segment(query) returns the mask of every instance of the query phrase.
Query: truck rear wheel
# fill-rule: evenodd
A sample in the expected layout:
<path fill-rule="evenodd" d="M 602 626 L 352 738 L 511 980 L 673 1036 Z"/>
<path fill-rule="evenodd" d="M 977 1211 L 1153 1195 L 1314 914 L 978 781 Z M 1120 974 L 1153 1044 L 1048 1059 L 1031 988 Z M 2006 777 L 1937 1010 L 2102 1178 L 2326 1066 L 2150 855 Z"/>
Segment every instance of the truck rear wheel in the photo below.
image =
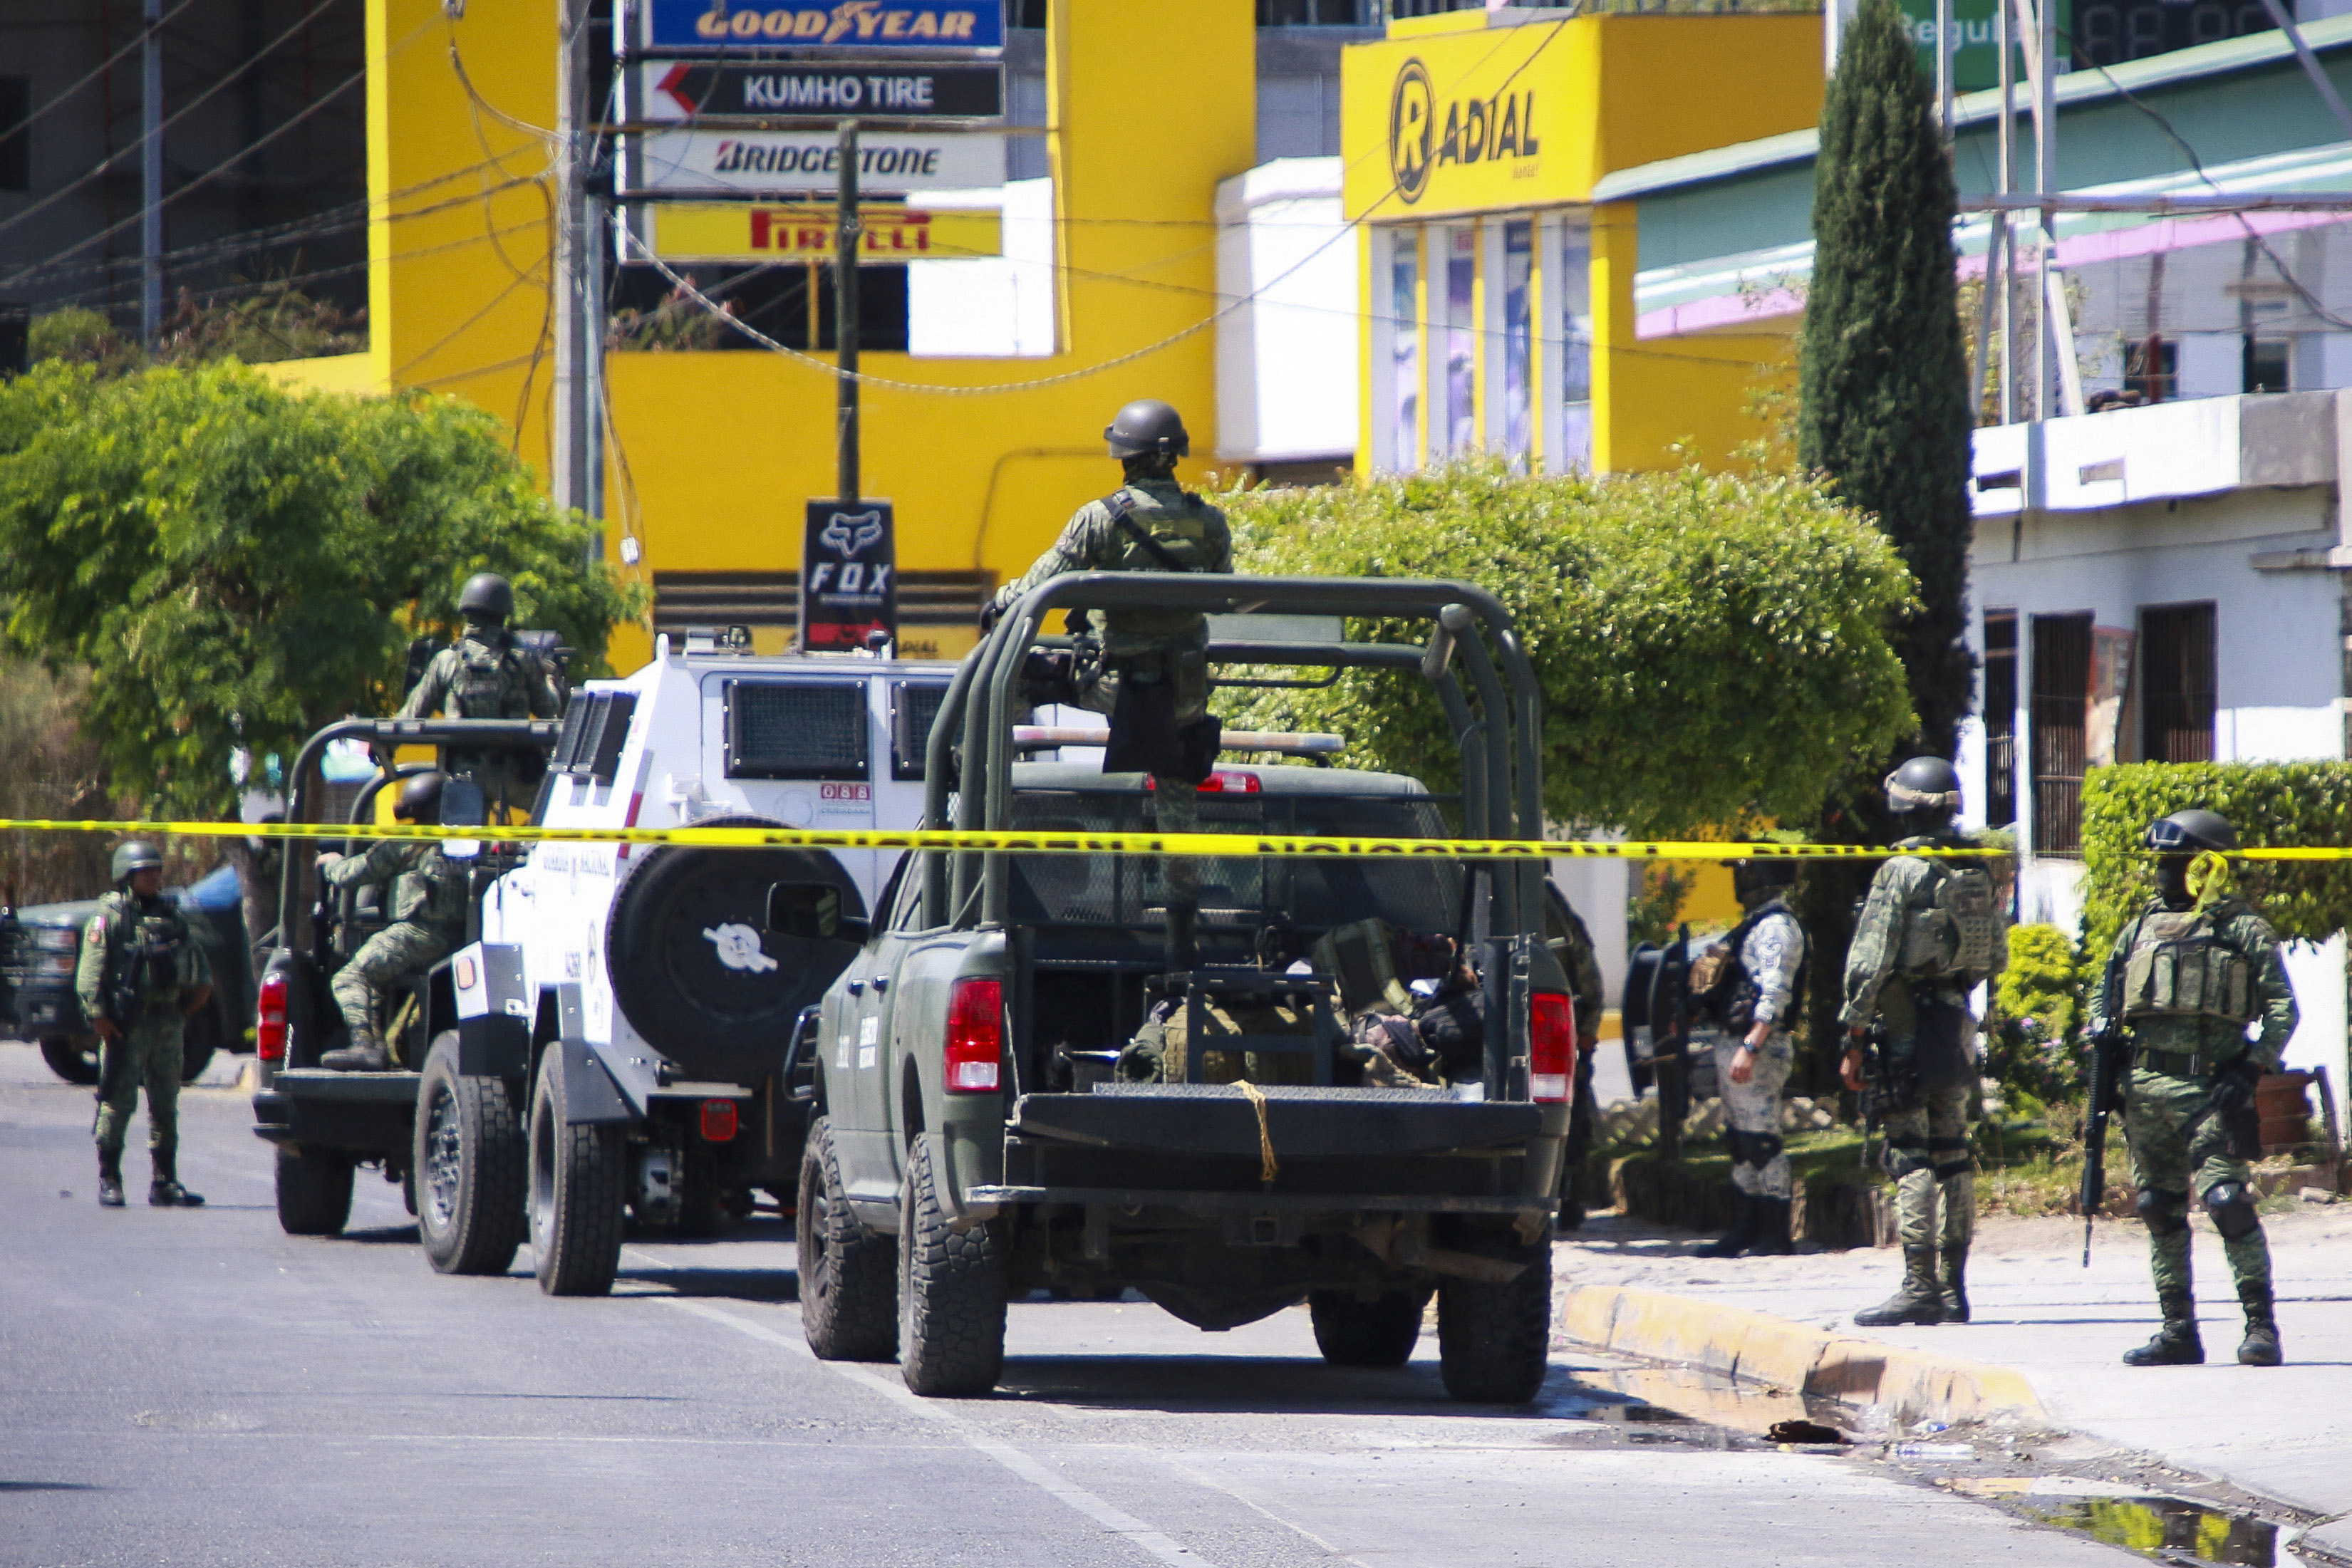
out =
<path fill-rule="evenodd" d="M 40 1054 L 53 1072 L 67 1082 L 83 1086 L 93 1086 L 98 1083 L 100 1071 L 98 1037 L 93 1034 L 76 1037 L 54 1036 L 39 1040 Z"/>
<path fill-rule="evenodd" d="M 1006 1323 L 1006 1287 L 1001 1244 L 992 1226 L 984 1222 L 956 1230 L 939 1201 L 929 1141 L 918 1135 L 914 1141 L 901 1197 L 899 1248 L 899 1331 L 901 1372 L 907 1386 L 918 1396 L 956 1397 L 980 1396 L 993 1390 L 1002 1370 Z"/>
<path fill-rule="evenodd" d="M 556 1296 L 609 1294 L 623 1242 L 625 1148 L 621 1126 L 608 1124 L 567 1124 L 562 1048 L 551 1045 L 543 1055 L 533 1095 L 530 1123 L 529 1211 L 536 1274 L 543 1292 Z"/>
<path fill-rule="evenodd" d="M 1444 1279 L 1438 1292 L 1441 1372 L 1448 1393 L 1459 1401 L 1521 1405 L 1535 1398 L 1548 1369 L 1550 1308 L 1551 1256 L 1549 1243 L 1521 1244 L 1509 1230 L 1473 1232 L 1460 1236 L 1451 1244 L 1465 1252 L 1524 1267 L 1507 1283 L 1456 1278 Z"/>
<path fill-rule="evenodd" d="M 1408 1361 L 1418 1341 L 1429 1294 L 1423 1291 L 1391 1291 L 1367 1302 L 1343 1291 L 1318 1291 L 1309 1295 L 1310 1316 L 1317 1343 L 1326 1362 L 1334 1366 L 1368 1368 L 1396 1367 Z"/>
<path fill-rule="evenodd" d="M 847 1204 L 827 1121 L 821 1117 L 811 1125 L 801 1165 L 795 1228 L 801 1313 L 808 1343 L 818 1359 L 832 1361 L 888 1361 L 898 1351 L 897 1258 L 894 1239 L 871 1231 L 857 1219 Z"/>
<path fill-rule="evenodd" d="M 276 1202 L 282 1230 L 297 1236 L 331 1236 L 340 1234 L 346 1226 L 352 1198 L 354 1166 L 347 1157 L 280 1146 L 276 1153 Z"/>
<path fill-rule="evenodd" d="M 428 1054 L 418 1090 L 411 1166 L 420 1239 L 436 1272 L 491 1276 L 506 1272 L 524 1236 L 528 1149 L 520 1117 L 503 1081 L 461 1075 L 457 1071 L 458 1037 L 448 1030 L 436 1038 Z"/>

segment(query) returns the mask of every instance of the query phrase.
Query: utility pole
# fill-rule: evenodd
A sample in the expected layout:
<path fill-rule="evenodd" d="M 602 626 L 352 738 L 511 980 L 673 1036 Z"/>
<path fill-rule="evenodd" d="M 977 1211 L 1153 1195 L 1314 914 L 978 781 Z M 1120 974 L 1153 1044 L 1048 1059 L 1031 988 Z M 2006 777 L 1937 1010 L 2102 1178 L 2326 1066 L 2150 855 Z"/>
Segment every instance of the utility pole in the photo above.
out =
<path fill-rule="evenodd" d="M 2013 234 L 2005 223 L 1995 223 L 1992 239 L 2000 251 L 1998 329 L 2000 338 L 1999 398 L 1999 423 L 2005 426 L 2015 422 L 2016 340 L 2013 304 L 2016 246 Z M 1996 37 L 2000 99 L 2000 119 L 1997 139 L 1997 184 L 2002 197 L 2014 193 L 2014 57 L 2011 0 L 1998 0 Z M 1988 261 L 1989 284 L 1995 267 Z"/>
<path fill-rule="evenodd" d="M 142 106 L 141 328 L 142 343 L 152 351 L 161 330 L 163 315 L 163 146 L 162 131 L 163 68 L 161 26 L 163 0 L 144 0 L 142 47 Z"/>
<path fill-rule="evenodd" d="M 840 124 L 835 255 L 835 317 L 837 360 L 838 476 L 836 503 L 843 512 L 854 509 L 860 499 L 859 384 L 856 379 L 860 344 L 859 319 L 858 250 L 862 240 L 858 214 L 858 121 L 850 118 Z"/>
<path fill-rule="evenodd" d="M 1938 110 L 1938 127 L 1948 145 L 1954 134 L 1954 62 L 1952 35 L 1954 28 L 1954 0 L 1937 0 L 1935 15 L 1937 50 L 1936 88 Z"/>
<path fill-rule="evenodd" d="M 587 153 L 591 116 L 588 101 L 591 0 L 561 0 L 557 90 L 555 282 L 551 482 L 553 501 L 561 508 L 580 510 L 601 523 L 602 449 L 596 358 L 601 349 L 600 289 L 593 287 L 602 272 L 591 253 L 595 241 Z M 601 559 L 604 541 L 599 531 L 591 549 Z"/>

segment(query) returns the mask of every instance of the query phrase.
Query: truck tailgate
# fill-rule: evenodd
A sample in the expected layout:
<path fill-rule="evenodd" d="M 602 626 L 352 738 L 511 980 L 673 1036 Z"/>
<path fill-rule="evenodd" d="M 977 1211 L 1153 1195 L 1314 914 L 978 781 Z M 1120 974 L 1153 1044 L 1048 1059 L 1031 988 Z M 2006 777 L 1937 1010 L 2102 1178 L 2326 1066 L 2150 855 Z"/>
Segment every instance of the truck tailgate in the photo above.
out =
<path fill-rule="evenodd" d="M 1490 1148 L 1523 1143 L 1541 1132 L 1542 1108 L 1533 1103 L 1463 1101 L 1442 1090 L 1263 1085 L 1266 1139 L 1284 1159 L 1343 1158 Z M 1257 1111 L 1236 1084 L 1099 1084 L 1088 1094 L 1027 1094 L 1016 1101 L 1009 1131 L 1024 1139 L 1088 1147 L 1209 1155 L 1257 1156 L 1262 1147 Z"/>

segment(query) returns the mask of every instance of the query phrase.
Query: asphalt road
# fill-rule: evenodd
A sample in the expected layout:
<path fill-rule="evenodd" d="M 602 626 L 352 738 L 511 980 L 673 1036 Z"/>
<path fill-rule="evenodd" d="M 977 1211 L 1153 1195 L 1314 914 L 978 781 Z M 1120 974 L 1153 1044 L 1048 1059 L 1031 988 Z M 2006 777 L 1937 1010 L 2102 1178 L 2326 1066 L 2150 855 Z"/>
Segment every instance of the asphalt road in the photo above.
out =
<path fill-rule="evenodd" d="M 1017 1304 L 1005 1392 L 990 1401 L 926 1403 L 906 1394 L 893 1368 L 819 1364 L 803 1345 L 786 1228 L 771 1218 L 712 1244 L 632 1245 L 611 1300 L 550 1301 L 528 1276 L 457 1281 L 431 1273 L 396 1191 L 364 1173 L 348 1237 L 297 1240 L 276 1225 L 267 1147 L 252 1137 L 246 1098 L 225 1087 L 184 1095 L 183 1177 L 211 1198 L 200 1212 L 147 1209 L 140 1124 L 126 1168 L 133 1206 L 117 1213 L 96 1207 L 88 1093 L 55 1082 L 27 1047 L 0 1049 L 0 1563 L 47 1564 L 751 1564 L 1265 1565 L 1329 1563 L 1474 1568 L 1509 1564 L 2022 1564 L 2055 1568 L 2139 1559 L 1850 1458 L 1781 1451 L 1629 1401 L 1611 1366 L 1564 1355 L 1531 1411 L 1459 1406 L 1444 1398 L 1429 1340 L 1408 1368 L 1374 1375 L 1325 1369 L 1302 1312 L 1208 1337 L 1143 1304 Z"/>

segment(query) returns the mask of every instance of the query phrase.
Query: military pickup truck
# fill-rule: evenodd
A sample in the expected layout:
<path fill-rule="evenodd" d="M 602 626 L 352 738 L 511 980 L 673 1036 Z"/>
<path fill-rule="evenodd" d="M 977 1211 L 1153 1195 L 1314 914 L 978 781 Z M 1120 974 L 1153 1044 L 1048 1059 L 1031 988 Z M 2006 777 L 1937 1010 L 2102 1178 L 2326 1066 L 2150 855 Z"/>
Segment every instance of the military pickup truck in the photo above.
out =
<path fill-rule="evenodd" d="M 94 899 L 0 910 L 0 1026 L 12 1038 L 36 1041 L 51 1070 L 69 1082 L 95 1086 L 99 1076 L 99 1040 L 85 1018 L 74 987 L 83 930 L 98 906 Z M 183 1080 L 197 1078 L 218 1051 L 251 1051 L 255 990 L 252 948 L 247 942 L 236 870 L 226 862 L 188 886 L 168 891 L 211 964 L 215 996 L 185 1024 Z"/>
<path fill-rule="evenodd" d="M 794 1038 L 793 1075 L 814 1102 L 797 1201 L 800 1292 L 807 1341 L 821 1358 L 898 1359 L 908 1386 L 925 1396 L 974 1396 L 999 1381 L 1009 1304 L 1039 1291 L 1093 1300 L 1134 1289 L 1186 1322 L 1217 1332 L 1308 1301 L 1320 1349 L 1335 1364 L 1396 1365 L 1411 1355 L 1433 1292 L 1444 1382 L 1459 1399 L 1523 1403 L 1546 1374 L 1549 1248 L 1578 1061 L 1568 981 L 1544 939 L 1543 861 L 1412 856 L 1202 859 L 1196 967 L 1169 973 L 1160 859 L 972 851 L 911 853 L 866 924 L 815 883 L 774 889 L 770 923 L 803 938 L 850 937 L 861 946 Z M 958 669 L 928 747 L 926 821 L 960 827 L 1061 836 L 1152 827 L 1149 781 L 1080 762 L 1017 760 L 1037 733 L 1022 726 L 1046 612 L 1073 605 L 1359 618 L 1394 631 L 1419 625 L 1426 642 L 1212 642 L 1210 659 L 1227 685 L 1301 679 L 1265 669 L 1368 668 L 1419 674 L 1433 687 L 1462 753 L 1464 793 L 1451 803 L 1406 776 L 1295 766 L 1221 768 L 1202 792 L 1202 831 L 1443 837 L 1448 803 L 1473 837 L 1539 838 L 1538 692 L 1507 611 L 1465 582 L 1089 574 L 1058 578 L 1028 594 Z M 1350 981 L 1312 958 L 1336 932 L 1373 923 L 1472 956 L 1483 1038 L 1420 1082 L 1382 1082 L 1342 1029 Z"/>

